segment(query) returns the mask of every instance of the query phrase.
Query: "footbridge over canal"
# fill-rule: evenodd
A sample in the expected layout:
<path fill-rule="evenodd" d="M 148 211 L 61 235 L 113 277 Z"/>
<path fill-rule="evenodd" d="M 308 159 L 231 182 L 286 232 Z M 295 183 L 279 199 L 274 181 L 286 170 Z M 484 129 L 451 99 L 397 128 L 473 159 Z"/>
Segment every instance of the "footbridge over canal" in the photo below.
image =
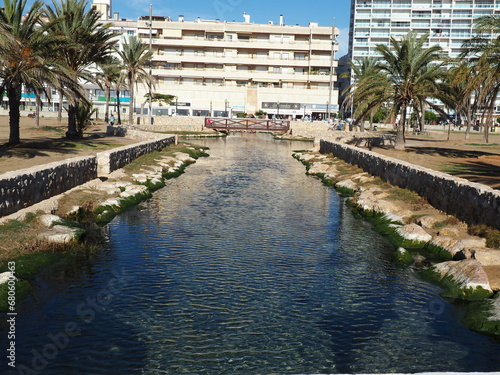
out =
<path fill-rule="evenodd" d="M 290 121 L 286 120 L 272 120 L 266 119 L 244 118 L 233 119 L 231 118 L 224 118 L 206 117 L 204 127 L 217 130 L 224 130 L 228 131 L 233 130 L 257 131 L 286 132 L 290 129 Z"/>

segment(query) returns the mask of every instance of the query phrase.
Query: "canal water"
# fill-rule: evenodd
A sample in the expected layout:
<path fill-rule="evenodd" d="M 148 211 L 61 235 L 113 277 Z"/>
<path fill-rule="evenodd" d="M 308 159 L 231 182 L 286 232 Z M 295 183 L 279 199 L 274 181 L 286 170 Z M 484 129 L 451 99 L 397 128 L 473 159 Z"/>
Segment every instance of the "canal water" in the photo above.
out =
<path fill-rule="evenodd" d="M 312 147 L 311 143 L 276 141 L 266 134 L 234 134 L 227 138 L 195 141 L 209 147 L 210 157 L 200 159 L 178 178 L 171 181 L 150 200 L 116 218 L 107 228 L 107 243 L 97 258 L 38 279 L 37 295 L 18 315 L 16 325 L 16 370 L 8 373 L 75 374 L 292 374 L 456 371 L 500 371 L 500 341 L 470 331 L 459 322 L 464 311 L 439 297 L 439 289 L 421 280 L 409 268 L 398 268 L 391 261 L 392 247 L 366 223 L 354 217 L 333 189 L 306 175 L 304 166 L 291 157 L 293 150 Z"/>

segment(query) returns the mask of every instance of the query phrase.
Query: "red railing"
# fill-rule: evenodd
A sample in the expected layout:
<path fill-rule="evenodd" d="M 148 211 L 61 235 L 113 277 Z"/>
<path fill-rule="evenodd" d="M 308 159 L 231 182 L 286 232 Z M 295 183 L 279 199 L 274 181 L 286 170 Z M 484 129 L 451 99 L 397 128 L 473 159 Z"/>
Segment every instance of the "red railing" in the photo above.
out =
<path fill-rule="evenodd" d="M 261 131 L 281 131 L 285 132 L 289 130 L 290 126 L 290 121 L 284 120 L 273 120 L 249 118 L 238 118 L 234 119 L 230 118 L 223 118 L 205 117 L 205 127 L 218 130 L 238 130 Z"/>

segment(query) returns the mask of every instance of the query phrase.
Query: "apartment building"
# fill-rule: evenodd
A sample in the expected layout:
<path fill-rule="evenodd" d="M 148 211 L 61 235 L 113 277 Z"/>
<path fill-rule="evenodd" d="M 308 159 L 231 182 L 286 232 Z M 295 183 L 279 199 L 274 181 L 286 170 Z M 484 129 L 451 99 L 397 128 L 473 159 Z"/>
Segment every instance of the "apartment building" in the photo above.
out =
<path fill-rule="evenodd" d="M 155 93 L 176 95 L 176 102 L 169 106 L 153 105 L 153 115 L 235 116 L 239 112 L 251 114 L 262 109 L 270 116 L 300 118 L 305 115 L 324 118 L 327 114 L 338 111 L 338 91 L 335 84 L 337 78 L 335 74 L 338 29 L 309 22 L 309 26 L 286 25 L 282 15 L 277 23 L 259 24 L 251 23 L 250 15 L 243 14 L 242 22 L 228 22 L 216 20 L 187 20 L 181 15 L 174 20 L 169 17 L 147 15 L 135 20 L 121 19 L 118 13 L 110 14 L 111 0 L 93 0 L 93 7 L 102 14 L 102 22 L 110 22 L 122 41 L 135 34 L 147 44 L 151 44 L 154 53 L 151 63 L 151 72 L 156 80 Z M 135 106 L 137 113 L 148 114 L 148 106 L 145 102 L 148 88 L 139 85 Z M 102 92 L 95 88 L 94 101 L 95 105 L 103 104 Z"/>
<path fill-rule="evenodd" d="M 349 42 L 349 55 L 353 62 L 367 56 L 379 56 L 375 49 L 377 44 L 389 44 L 390 37 L 401 37 L 411 31 L 415 32 L 419 35 L 428 34 L 429 38 L 428 45 L 440 45 L 446 55 L 454 58 L 459 56 L 462 44 L 475 35 L 473 30 L 474 20 L 479 17 L 491 15 L 500 15 L 500 0 L 351 0 L 351 8 Z M 496 111 L 500 113 L 500 101 Z"/>

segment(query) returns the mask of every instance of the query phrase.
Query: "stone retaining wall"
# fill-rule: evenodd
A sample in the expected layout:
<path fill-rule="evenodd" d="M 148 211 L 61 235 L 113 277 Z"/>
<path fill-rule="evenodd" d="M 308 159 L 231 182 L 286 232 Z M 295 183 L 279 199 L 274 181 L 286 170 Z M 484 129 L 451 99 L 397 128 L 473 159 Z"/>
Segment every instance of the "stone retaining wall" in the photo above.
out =
<path fill-rule="evenodd" d="M 168 145 L 176 143 L 176 136 L 171 135 L 167 136 L 163 136 L 153 140 L 144 141 L 134 144 L 125 146 L 102 152 L 97 153 L 98 169 L 98 176 L 105 176 L 114 171 L 121 168 L 141 156 L 154 151 L 159 151 Z"/>
<path fill-rule="evenodd" d="M 95 156 L 73 158 L 20 170 L 8 172 L 0 175 L 0 218 L 44 200 L 65 192 L 98 177 L 107 175 L 111 172 L 120 168 L 131 162 L 140 156 L 156 150 L 160 150 L 167 146 L 176 142 L 176 136 L 165 136 L 156 134 L 140 132 L 132 130 L 115 129 L 117 135 L 127 135 L 128 137 L 141 139 L 154 138 L 149 140 L 99 153 Z"/>
<path fill-rule="evenodd" d="M 481 184 L 475 183 L 440 172 L 407 163 L 403 161 L 347 145 L 322 139 L 320 143 L 320 153 L 331 153 L 335 156 L 351 164 L 356 165 L 372 175 L 377 176 L 393 185 L 413 191 L 426 198 L 432 206 L 449 214 L 469 224 L 485 224 L 500 230 L 500 191 Z"/>
<path fill-rule="evenodd" d="M 5 173 L 0 176 L 0 217 L 7 215 L 51 197 L 62 193 L 68 190 L 91 180 L 97 178 L 97 157 L 77 157 L 61 161 Z"/>

